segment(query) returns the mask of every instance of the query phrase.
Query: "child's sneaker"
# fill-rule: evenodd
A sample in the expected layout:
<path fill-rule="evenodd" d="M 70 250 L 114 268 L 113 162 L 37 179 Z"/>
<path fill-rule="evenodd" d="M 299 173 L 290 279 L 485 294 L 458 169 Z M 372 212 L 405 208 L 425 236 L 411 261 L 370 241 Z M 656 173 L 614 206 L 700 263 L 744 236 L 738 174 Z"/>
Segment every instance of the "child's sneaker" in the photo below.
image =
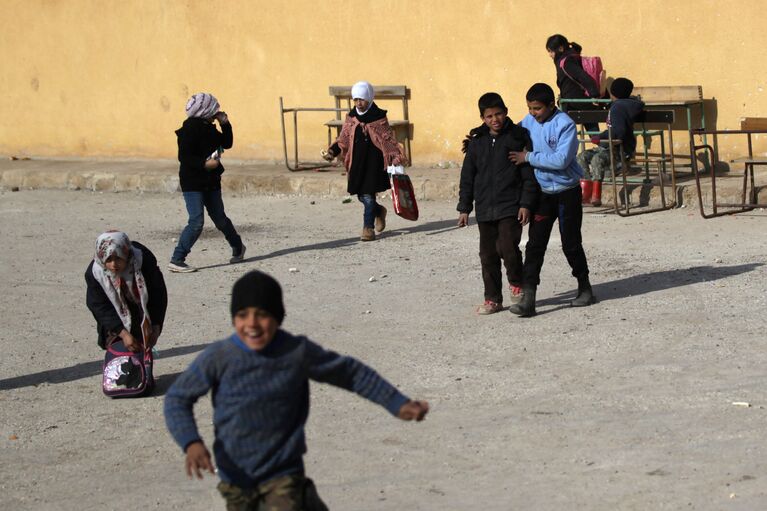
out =
<path fill-rule="evenodd" d="M 511 304 L 517 304 L 521 302 L 523 296 L 523 292 L 521 286 L 510 285 L 511 297 Z"/>
<path fill-rule="evenodd" d="M 502 304 L 487 300 L 483 304 L 478 307 L 476 313 L 479 315 L 487 315 L 496 313 L 501 311 L 503 309 Z"/>
<path fill-rule="evenodd" d="M 179 273 L 187 273 L 196 272 L 197 268 L 188 265 L 182 261 L 170 261 L 168 267 L 169 271 Z"/>
<path fill-rule="evenodd" d="M 243 261 L 246 250 L 246 246 L 242 243 L 240 249 L 233 249 L 232 257 L 230 259 L 230 264 L 237 263 Z"/>

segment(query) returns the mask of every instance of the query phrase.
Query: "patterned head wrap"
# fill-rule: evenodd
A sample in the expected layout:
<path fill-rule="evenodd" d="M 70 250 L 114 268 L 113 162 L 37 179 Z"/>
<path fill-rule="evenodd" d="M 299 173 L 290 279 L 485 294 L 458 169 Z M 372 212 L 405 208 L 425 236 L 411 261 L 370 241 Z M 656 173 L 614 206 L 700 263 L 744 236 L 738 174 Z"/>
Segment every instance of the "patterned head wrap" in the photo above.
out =
<path fill-rule="evenodd" d="M 141 270 L 143 259 L 143 253 L 137 248 L 133 247 L 126 233 L 117 231 L 109 231 L 100 235 L 96 241 L 94 261 L 92 268 L 92 274 L 99 283 L 120 317 L 126 330 L 131 331 L 131 315 L 127 300 L 141 305 L 144 313 L 142 324 L 142 330 L 146 338 L 147 332 L 146 328 L 151 325 L 147 307 L 148 301 L 148 292 L 146 283 Z M 106 267 L 107 260 L 113 256 L 119 257 L 127 262 L 124 270 L 118 274 L 111 271 Z"/>
<path fill-rule="evenodd" d="M 191 118 L 194 117 L 206 119 L 213 117 L 220 109 L 219 103 L 213 95 L 206 93 L 196 93 L 188 101 L 186 105 L 186 111 L 187 117 Z"/>
<path fill-rule="evenodd" d="M 114 255 L 130 263 L 133 254 L 132 245 L 126 233 L 117 231 L 109 231 L 102 234 L 97 238 L 95 255 L 94 260 L 104 271 L 109 272 L 105 265 L 108 259 Z M 127 270 L 132 266 L 129 264 Z"/>

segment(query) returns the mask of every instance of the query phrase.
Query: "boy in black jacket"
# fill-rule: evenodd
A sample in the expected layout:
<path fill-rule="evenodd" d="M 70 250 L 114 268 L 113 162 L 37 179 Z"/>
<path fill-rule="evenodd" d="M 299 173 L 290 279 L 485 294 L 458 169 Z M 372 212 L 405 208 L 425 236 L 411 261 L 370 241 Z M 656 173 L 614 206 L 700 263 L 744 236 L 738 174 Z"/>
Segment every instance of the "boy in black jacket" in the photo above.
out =
<path fill-rule="evenodd" d="M 631 96 L 633 89 L 633 82 L 626 78 L 616 78 L 612 83 L 610 89 L 610 96 L 612 100 L 607 119 L 607 124 L 612 132 L 612 140 L 621 140 L 623 156 L 616 150 L 614 156 L 617 162 L 630 159 L 634 155 L 637 143 L 634 133 L 634 124 L 636 119 L 645 107 L 643 102 Z M 597 206 L 601 206 L 602 181 L 606 172 L 611 173 L 610 150 L 606 145 L 610 134 L 606 130 L 590 139 L 598 147 L 581 152 L 577 157 L 578 164 L 585 170 L 585 179 L 581 180 L 582 196 L 582 203 Z"/>
<path fill-rule="evenodd" d="M 480 254 L 485 302 L 477 308 L 477 313 L 483 315 L 495 313 L 503 309 L 501 262 L 502 258 L 510 286 L 512 304 L 521 300 L 522 256 L 519 247 L 523 226 L 528 223 L 540 190 L 531 167 L 528 163 L 516 164 L 508 160 L 509 151 L 530 150 L 532 145 L 527 130 L 514 124 L 507 116 L 507 109 L 500 95 L 490 92 L 480 97 L 478 104 L 483 125 L 472 130 L 464 146 L 466 154 L 461 171 L 458 207 L 459 215 L 458 226 L 468 226 L 468 217 L 474 207 L 480 235 Z"/>
<path fill-rule="evenodd" d="M 225 112 L 220 111 L 218 101 L 211 94 L 199 93 L 192 96 L 187 103 L 186 110 L 187 118 L 180 129 L 176 131 L 178 141 L 179 177 L 188 215 L 188 223 L 181 234 L 168 267 L 171 272 L 187 273 L 197 269 L 186 264 L 185 259 L 202 232 L 204 220 L 205 209 L 214 224 L 225 236 L 232 249 L 231 263 L 242 262 L 245 252 L 245 246 L 230 220 L 225 214 L 221 191 L 221 178 L 224 168 L 220 161 L 220 156 L 224 149 L 230 149 L 233 144 L 232 127 Z M 216 129 L 213 121 L 218 121 L 221 131 Z"/>

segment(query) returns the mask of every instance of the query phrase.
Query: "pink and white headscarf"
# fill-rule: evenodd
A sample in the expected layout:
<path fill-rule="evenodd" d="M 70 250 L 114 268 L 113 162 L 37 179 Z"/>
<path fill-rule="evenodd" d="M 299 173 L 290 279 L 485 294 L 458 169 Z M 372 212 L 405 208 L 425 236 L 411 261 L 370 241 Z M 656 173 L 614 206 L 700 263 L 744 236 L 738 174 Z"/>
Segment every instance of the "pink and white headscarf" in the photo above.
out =
<path fill-rule="evenodd" d="M 97 238 L 92 273 L 94 277 L 101 285 L 110 301 L 121 319 L 125 329 L 131 332 L 131 316 L 127 300 L 140 304 L 144 314 L 144 319 L 142 323 L 142 331 L 146 340 L 149 330 L 144 329 L 152 327 L 148 312 L 148 292 L 145 280 L 141 270 L 143 255 L 139 249 L 132 246 L 127 234 L 117 231 L 109 231 L 102 234 Z M 128 263 L 125 268 L 119 275 L 106 268 L 106 262 L 113 254 L 123 259 Z M 129 296 L 123 295 L 127 289 Z"/>
<path fill-rule="evenodd" d="M 213 95 L 208 93 L 196 93 L 188 101 L 185 108 L 187 117 L 191 118 L 196 117 L 207 119 L 211 118 L 219 111 L 220 107 L 219 103 Z"/>

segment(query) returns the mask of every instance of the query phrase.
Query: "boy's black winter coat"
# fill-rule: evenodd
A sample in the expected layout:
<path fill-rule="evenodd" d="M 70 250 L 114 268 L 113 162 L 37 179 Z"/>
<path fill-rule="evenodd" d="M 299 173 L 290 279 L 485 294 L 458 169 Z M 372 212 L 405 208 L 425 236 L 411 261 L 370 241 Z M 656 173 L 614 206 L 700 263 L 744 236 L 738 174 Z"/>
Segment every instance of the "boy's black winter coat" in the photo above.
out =
<path fill-rule="evenodd" d="M 219 148 L 230 149 L 233 144 L 233 136 L 231 123 L 223 123 L 220 132 L 213 123 L 200 118 L 187 118 L 181 128 L 176 131 L 178 142 L 178 158 L 180 163 L 179 176 L 182 191 L 212 191 L 220 189 L 221 174 L 225 171 L 223 165 L 219 162 L 218 168 L 212 170 L 204 169 L 205 162 L 210 155 Z"/>
<path fill-rule="evenodd" d="M 508 152 L 513 151 L 532 150 L 532 144 L 528 131 L 508 120 L 495 138 L 491 135 L 488 127 L 484 125 L 472 130 L 460 177 L 459 202 L 456 210 L 462 213 L 470 213 L 476 206 L 475 217 L 478 222 L 493 221 L 517 215 L 520 207 L 534 210 L 540 190 L 531 166 L 527 163 L 517 166 L 508 159 Z"/>

